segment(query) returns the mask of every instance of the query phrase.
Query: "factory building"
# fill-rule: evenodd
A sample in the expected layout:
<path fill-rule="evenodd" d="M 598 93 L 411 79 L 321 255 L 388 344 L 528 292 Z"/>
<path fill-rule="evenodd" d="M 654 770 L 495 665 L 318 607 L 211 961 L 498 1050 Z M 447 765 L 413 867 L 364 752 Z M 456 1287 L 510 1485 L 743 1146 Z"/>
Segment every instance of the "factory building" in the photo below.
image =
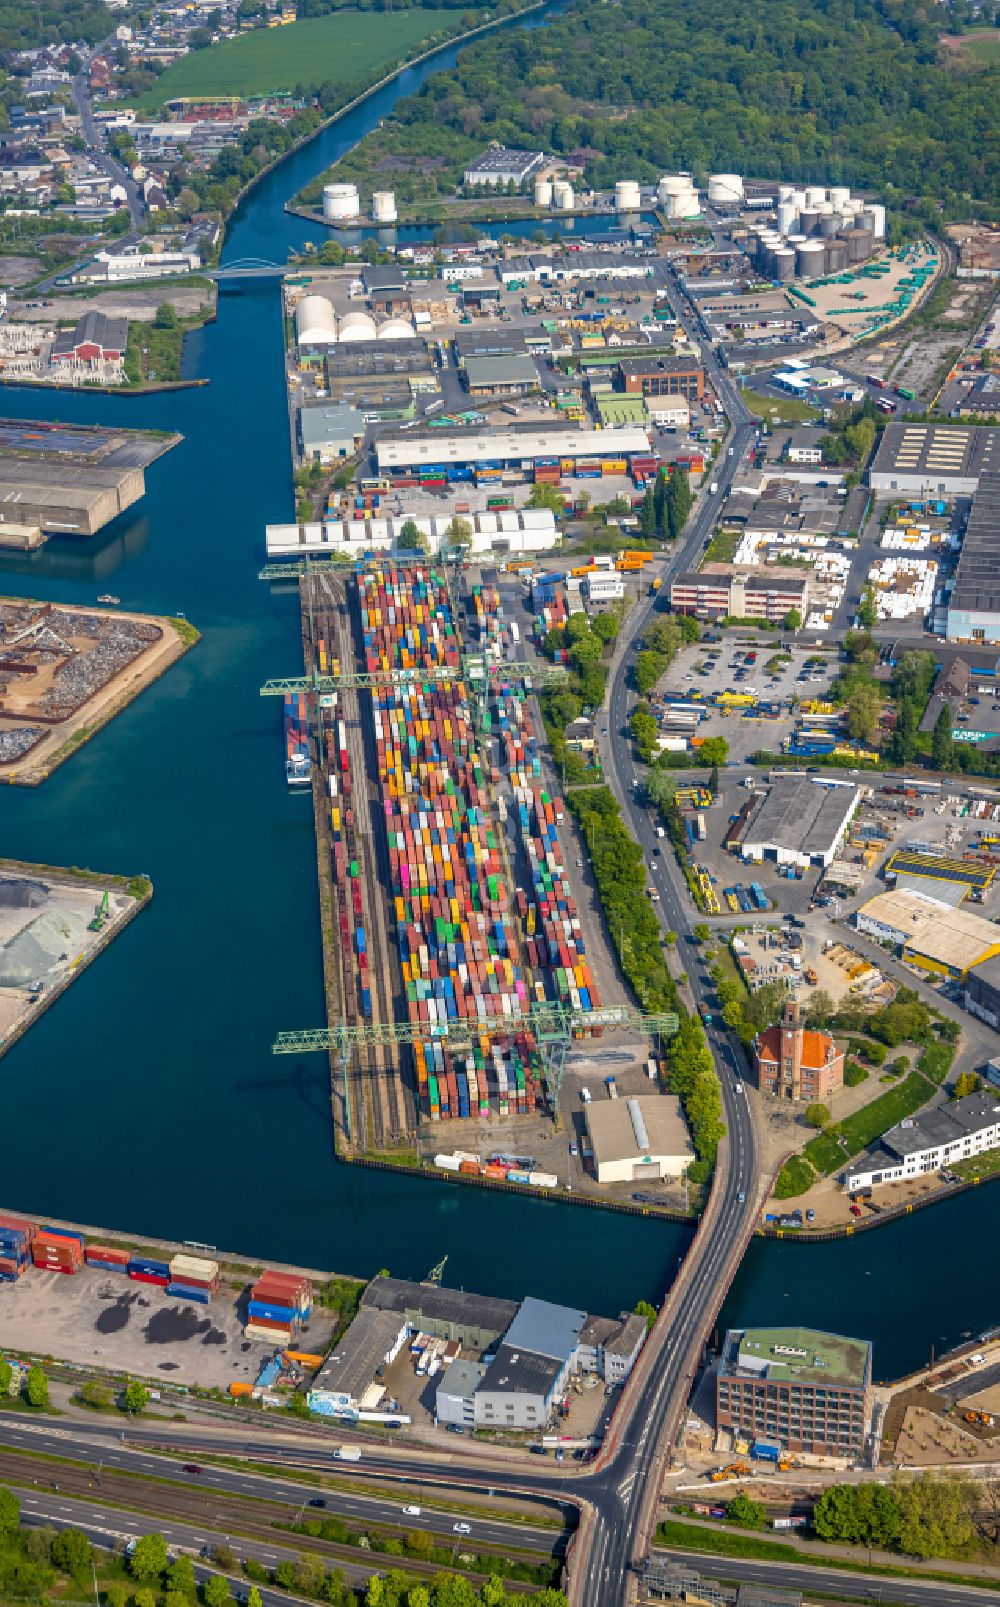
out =
<path fill-rule="evenodd" d="M 843 1084 L 844 1054 L 827 1033 L 805 1030 L 798 1002 L 791 998 L 785 1004 L 781 1021 L 760 1032 L 754 1041 L 753 1054 L 757 1088 L 777 1098 L 810 1103 L 829 1099 Z"/>
<path fill-rule="evenodd" d="M 6 522 L 6 514 L 19 526 L 36 526 L 51 534 L 92 535 L 139 499 L 144 493 L 144 474 L 141 468 L 114 468 L 64 463 L 41 457 L 34 462 L 11 458 L 0 458 L 0 504 L 6 505 L 0 513 L 0 523 Z"/>
<path fill-rule="evenodd" d="M 843 1175 L 844 1187 L 850 1191 L 918 1178 L 1000 1146 L 1000 1095 L 994 1087 L 946 1103 L 904 1120 L 884 1133 L 880 1139 L 846 1169 Z"/>
<path fill-rule="evenodd" d="M 759 1328 L 727 1331 L 716 1379 L 716 1425 L 718 1432 L 786 1451 L 853 1459 L 863 1454 L 871 1409 L 872 1347 L 869 1342 L 804 1328 Z"/>
<path fill-rule="evenodd" d="M 741 570 L 711 565 L 700 571 L 679 573 L 671 582 L 671 609 L 710 621 L 730 617 L 739 619 L 754 618 L 779 622 L 794 608 L 804 620 L 809 609 L 809 580 L 778 569 L 771 574 L 761 569 Z"/>
<path fill-rule="evenodd" d="M 593 1153 L 595 1175 L 599 1183 L 639 1182 L 681 1178 L 695 1157 L 679 1100 L 671 1095 L 652 1094 L 625 1099 L 593 1101 L 585 1106 L 585 1122 Z"/>
<path fill-rule="evenodd" d="M 300 448 L 303 461 L 317 461 L 324 464 L 352 456 L 364 435 L 365 427 L 364 415 L 360 410 L 346 405 L 322 406 L 302 407 L 298 415 Z"/>
<path fill-rule="evenodd" d="M 909 888 L 956 907 L 967 898 L 980 902 L 995 877 L 996 866 L 990 863 L 909 849 L 894 851 L 884 867 L 883 873 L 886 879 L 898 888 Z"/>
<path fill-rule="evenodd" d="M 566 283 L 576 280 L 643 280 L 652 276 L 653 268 L 650 256 L 623 251 L 614 253 L 581 250 L 557 258 L 541 255 L 531 254 L 511 259 L 498 270 L 502 282 L 506 288 L 528 283 L 547 285 Z"/>
<path fill-rule="evenodd" d="M 826 867 L 831 863 L 845 835 L 860 798 L 858 787 L 817 781 L 807 776 L 783 776 L 774 781 L 762 805 L 748 824 L 740 848 L 743 859 L 758 862 L 766 858 L 805 869 L 815 865 Z"/>
<path fill-rule="evenodd" d="M 988 426 L 962 427 L 932 424 L 889 423 L 883 431 L 867 476 L 870 487 L 880 493 L 898 493 L 913 497 L 973 497 L 982 475 L 1000 472 L 1000 427 Z"/>
<path fill-rule="evenodd" d="M 872 898 L 856 912 L 855 923 L 859 931 L 896 945 L 907 962 L 936 975 L 963 981 L 971 969 L 1000 954 L 1000 928 L 969 910 L 958 908 L 918 891 L 899 887 Z"/>
<path fill-rule="evenodd" d="M 422 1335 L 422 1343 L 438 1342 L 442 1365 L 435 1403 L 438 1422 L 532 1430 L 544 1428 L 563 1397 L 571 1374 L 592 1373 L 614 1385 L 628 1376 L 646 1337 L 645 1319 L 624 1311 L 617 1319 L 596 1316 L 529 1297 L 517 1303 L 422 1283 L 378 1276 L 365 1291 L 358 1314 L 318 1371 L 308 1396 L 309 1408 L 318 1415 L 356 1420 L 359 1416 L 386 1417 L 379 1407 L 387 1393 L 386 1369 Z"/>
<path fill-rule="evenodd" d="M 486 185 L 495 188 L 506 187 L 512 184 L 519 187 L 545 162 L 544 152 L 492 146 L 476 159 L 465 169 L 463 177 L 465 185 L 473 187 Z"/>
<path fill-rule="evenodd" d="M 289 558 L 347 553 L 355 557 L 370 550 L 387 552 L 399 541 L 404 524 L 409 516 L 404 513 L 395 517 L 269 525 L 266 529 L 266 548 L 269 558 Z M 526 509 L 515 511 L 482 512 L 464 516 L 471 527 L 469 546 L 473 554 L 498 554 L 548 551 L 557 545 L 555 518 L 550 509 Z M 451 514 L 439 516 L 414 516 L 413 521 L 435 551 L 451 545 Z"/>
<path fill-rule="evenodd" d="M 623 459 L 635 454 L 649 454 L 649 441 L 646 431 L 637 427 L 607 430 L 583 429 L 553 429 L 532 425 L 519 429 L 497 430 L 488 434 L 469 431 L 450 433 L 443 428 L 423 435 L 415 431 L 395 436 L 380 436 L 375 447 L 379 472 L 403 477 L 437 465 L 474 469 L 476 465 L 526 470 L 538 461 L 574 462 L 580 458 Z"/>
<path fill-rule="evenodd" d="M 653 354 L 648 357 L 622 359 L 618 365 L 618 380 L 626 394 L 640 394 L 648 398 L 682 396 L 690 403 L 703 401 L 704 393 L 704 370 L 694 357 L 674 355 L 660 356 Z"/>
<path fill-rule="evenodd" d="M 51 362 L 56 363 L 73 361 L 93 364 L 103 361 L 121 361 L 124 357 L 128 339 L 128 319 L 118 317 L 110 317 L 98 311 L 88 311 L 72 330 L 60 330 L 51 349 Z"/>
<path fill-rule="evenodd" d="M 981 472 L 970 513 L 947 604 L 945 632 L 947 640 L 1000 643 L 1000 445 L 998 445 L 995 470 Z"/>
<path fill-rule="evenodd" d="M 968 1011 L 995 1029 L 1000 1029 L 1000 956 L 977 963 L 966 974 L 964 1003 Z"/>
<path fill-rule="evenodd" d="M 533 360 L 526 352 L 522 354 L 470 355 L 464 360 L 463 366 L 467 388 L 471 396 L 519 396 L 539 388 L 539 376 Z"/>

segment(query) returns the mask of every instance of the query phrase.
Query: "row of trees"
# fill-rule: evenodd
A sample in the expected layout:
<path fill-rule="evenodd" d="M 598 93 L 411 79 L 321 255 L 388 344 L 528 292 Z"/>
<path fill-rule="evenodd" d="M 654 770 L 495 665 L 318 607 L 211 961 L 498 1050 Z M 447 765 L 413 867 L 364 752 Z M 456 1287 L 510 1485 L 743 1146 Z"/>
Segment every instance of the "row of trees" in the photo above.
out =
<path fill-rule="evenodd" d="M 636 690 L 643 697 L 647 696 L 666 672 L 681 645 L 699 640 L 700 628 L 697 622 L 685 615 L 655 617 L 642 633 L 640 651 L 637 656 L 633 673 Z"/>
<path fill-rule="evenodd" d="M 977 1538 L 995 1544 L 1000 1534 L 1000 1506 L 995 1488 L 967 1478 L 927 1475 L 896 1477 L 891 1484 L 832 1485 L 820 1498 L 813 1512 L 813 1527 L 819 1539 L 875 1547 L 921 1558 L 940 1558 L 961 1555 Z"/>
<path fill-rule="evenodd" d="M 696 1015 L 684 1015 L 681 1020 L 679 1031 L 671 1043 L 669 1057 L 669 1087 L 681 1100 L 697 1157 L 688 1171 L 692 1182 L 707 1182 L 714 1167 L 718 1145 L 725 1132 L 722 1116 L 721 1094 L 717 1071 L 700 1021 Z"/>
<path fill-rule="evenodd" d="M 649 540 L 658 538 L 676 540 L 683 529 L 693 502 L 688 473 L 684 468 L 676 467 L 670 471 L 669 479 L 661 469 L 652 485 L 647 487 L 640 509 L 640 524 L 642 537 Z"/>

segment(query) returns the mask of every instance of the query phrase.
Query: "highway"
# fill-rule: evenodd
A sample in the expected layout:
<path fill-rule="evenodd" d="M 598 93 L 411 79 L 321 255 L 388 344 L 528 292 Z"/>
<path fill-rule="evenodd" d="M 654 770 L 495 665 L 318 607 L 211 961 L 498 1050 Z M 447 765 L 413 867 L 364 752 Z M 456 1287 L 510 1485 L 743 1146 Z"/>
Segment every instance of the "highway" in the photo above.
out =
<path fill-rule="evenodd" d="M 731 1581 L 737 1578 L 759 1587 L 776 1587 L 800 1591 L 814 1601 L 818 1595 L 871 1603 L 897 1603 L 910 1607 L 915 1603 L 926 1607 L 996 1607 L 996 1590 L 971 1583 L 967 1586 L 922 1579 L 918 1573 L 910 1578 L 866 1577 L 811 1564 L 779 1564 L 657 1548 L 656 1559 L 678 1563 L 708 1578 Z"/>

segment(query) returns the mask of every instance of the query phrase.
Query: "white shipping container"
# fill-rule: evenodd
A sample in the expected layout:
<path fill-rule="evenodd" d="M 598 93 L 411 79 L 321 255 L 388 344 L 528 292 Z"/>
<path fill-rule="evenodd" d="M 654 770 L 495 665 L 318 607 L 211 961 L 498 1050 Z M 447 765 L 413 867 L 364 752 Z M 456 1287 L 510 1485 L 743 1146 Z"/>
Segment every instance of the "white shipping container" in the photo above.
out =
<path fill-rule="evenodd" d="M 434 1157 L 434 1165 L 440 1169 L 452 1172 L 458 1172 L 460 1168 L 460 1161 L 456 1155 L 448 1154 L 439 1154 Z"/>

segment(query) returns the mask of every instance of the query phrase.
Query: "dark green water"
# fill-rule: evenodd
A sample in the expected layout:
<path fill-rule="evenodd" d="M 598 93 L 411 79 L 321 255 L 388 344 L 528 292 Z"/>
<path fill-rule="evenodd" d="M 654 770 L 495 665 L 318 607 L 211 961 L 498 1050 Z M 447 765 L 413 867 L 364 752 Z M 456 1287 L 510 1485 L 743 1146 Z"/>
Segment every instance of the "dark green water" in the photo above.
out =
<path fill-rule="evenodd" d="M 10 390 L 1 404 L 7 414 L 178 429 L 185 442 L 148 472 L 146 499 L 92 542 L 53 542 L 39 556 L 0 559 L 5 592 L 86 603 L 110 588 L 132 609 L 185 613 L 203 631 L 203 643 L 38 790 L 0 792 L 1 851 L 28 860 L 150 874 L 157 890 L 151 906 L 5 1058 L 0 1069 L 10 1120 L 0 1150 L 0 1203 L 12 1207 L 363 1274 L 381 1268 L 419 1277 L 448 1252 L 448 1282 L 510 1296 L 531 1292 L 608 1312 L 664 1290 L 689 1239 L 686 1230 L 548 1201 L 524 1200 L 343 1167 L 333 1160 L 324 1057 L 273 1058 L 269 1048 L 277 1029 L 321 1023 L 323 1011 L 311 801 L 288 795 L 278 705 L 257 696 L 262 679 L 301 668 L 297 601 L 291 589 L 273 592 L 256 580 L 265 522 L 292 517 L 278 289 L 264 283 L 221 292 L 218 321 L 190 343 L 190 368 L 212 382 L 197 390 L 132 400 Z M 808 1322 L 875 1338 L 878 1376 L 893 1374 L 998 1318 L 980 1246 L 995 1224 L 1000 1191 L 990 1189 L 851 1242 L 813 1249 L 757 1244 L 749 1252 L 722 1319 Z M 385 91 L 267 178 L 235 218 L 224 255 L 280 260 L 311 228 L 283 213 L 281 203 L 454 53 L 450 50 Z"/>

